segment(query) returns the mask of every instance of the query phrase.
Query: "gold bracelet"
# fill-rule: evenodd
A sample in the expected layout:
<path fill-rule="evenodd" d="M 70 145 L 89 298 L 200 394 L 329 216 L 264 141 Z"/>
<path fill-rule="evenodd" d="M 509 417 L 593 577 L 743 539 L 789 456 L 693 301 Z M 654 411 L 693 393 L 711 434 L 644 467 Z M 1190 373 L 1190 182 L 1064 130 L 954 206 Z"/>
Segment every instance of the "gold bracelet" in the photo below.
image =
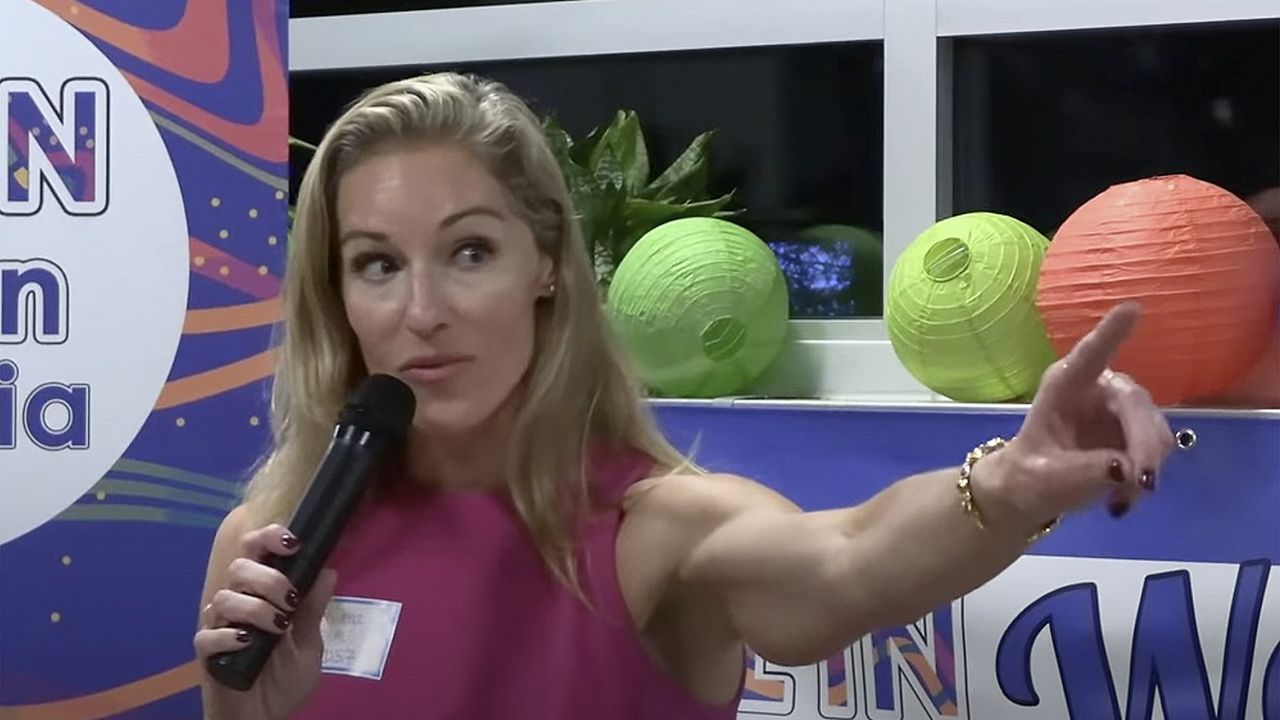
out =
<path fill-rule="evenodd" d="M 995 437 L 978 446 L 969 452 L 960 468 L 960 473 L 957 482 L 961 506 L 966 514 L 975 522 L 979 529 L 986 530 L 986 523 L 972 492 L 971 476 L 973 468 L 980 459 L 1006 446 L 1008 441 L 1001 437 Z M 1045 536 L 1055 528 L 1059 522 L 1060 518 L 1056 518 L 1047 523 L 1029 538 L 1027 543 L 1033 543 Z"/>

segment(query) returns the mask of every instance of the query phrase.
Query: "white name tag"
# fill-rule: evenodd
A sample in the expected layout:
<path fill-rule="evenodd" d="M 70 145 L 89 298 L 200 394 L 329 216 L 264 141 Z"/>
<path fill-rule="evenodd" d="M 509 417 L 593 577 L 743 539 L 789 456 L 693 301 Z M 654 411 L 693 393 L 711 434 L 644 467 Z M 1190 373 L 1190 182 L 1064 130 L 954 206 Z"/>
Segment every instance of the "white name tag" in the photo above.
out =
<path fill-rule="evenodd" d="M 400 615 L 402 603 L 375 599 L 337 596 L 333 598 L 326 611 L 321 626 L 324 648 L 322 672 L 380 680 L 386 663 Z"/>

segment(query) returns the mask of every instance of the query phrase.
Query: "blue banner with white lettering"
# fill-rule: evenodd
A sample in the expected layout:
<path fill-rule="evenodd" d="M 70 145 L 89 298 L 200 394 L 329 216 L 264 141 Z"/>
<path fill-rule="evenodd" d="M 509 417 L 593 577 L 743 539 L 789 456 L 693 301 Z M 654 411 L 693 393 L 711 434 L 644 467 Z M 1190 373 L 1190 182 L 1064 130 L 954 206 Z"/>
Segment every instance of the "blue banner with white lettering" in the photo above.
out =
<path fill-rule="evenodd" d="M 1174 453 L 1162 472 L 1157 491 L 1118 521 L 1099 508 L 1072 516 L 1006 571 L 981 588 L 909 626 L 878 630 L 821 664 L 800 668 L 782 667 L 752 657 L 739 718 L 908 718 L 1046 718 L 1078 720 L 1223 719 L 1280 720 L 1280 574 L 1273 572 L 1280 563 L 1280 413 L 1265 411 L 1234 413 L 1174 411 L 1170 423 L 1195 430 L 1198 442 L 1190 451 Z M 887 409 L 746 404 L 731 408 L 677 403 L 659 409 L 665 426 L 682 447 L 696 447 L 698 461 L 713 469 L 753 477 L 773 487 L 810 511 L 861 502 L 899 477 L 939 467 L 955 466 L 974 445 L 991 437 L 1015 435 L 1023 417 L 1019 409 L 932 407 Z"/>

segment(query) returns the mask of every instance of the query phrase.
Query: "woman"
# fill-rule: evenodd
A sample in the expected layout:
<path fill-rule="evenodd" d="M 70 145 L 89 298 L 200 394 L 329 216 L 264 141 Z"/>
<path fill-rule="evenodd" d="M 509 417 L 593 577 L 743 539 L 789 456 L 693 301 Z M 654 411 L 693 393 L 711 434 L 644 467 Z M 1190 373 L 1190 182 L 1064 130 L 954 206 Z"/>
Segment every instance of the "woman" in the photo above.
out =
<path fill-rule="evenodd" d="M 1155 481 L 1155 471 L 1173 447 L 1171 432 L 1143 389 L 1105 366 L 1136 320 L 1136 307 L 1120 307 L 1048 373 L 1018 437 L 1003 447 L 985 443 L 963 465 L 905 478 L 857 508 L 808 513 L 750 479 L 701 472 L 663 439 L 608 335 L 592 273 L 559 169 L 533 114 L 500 84 L 441 73 L 377 87 L 348 110 L 325 135 L 303 181 L 284 290 L 286 324 L 274 399 L 275 449 L 213 541 L 195 646 L 200 658 L 240 648 L 245 624 L 285 635 L 254 689 L 239 694 L 205 678 L 206 717 L 216 720 L 371 717 L 732 718 L 741 693 L 745 647 L 784 665 L 816 662 L 877 626 L 907 622 L 980 585 L 1008 566 L 1055 517 L 1107 495 L 1116 516 Z M 413 386 L 418 405 L 401 472 L 380 481 L 344 533 L 327 571 L 305 599 L 262 559 L 289 554 L 305 542 L 282 527 L 326 446 L 344 394 L 370 372 L 394 373 Z M 373 669 L 321 675 L 321 618 L 330 606 L 330 641 L 350 644 L 359 614 L 333 614 L 333 594 L 394 609 L 383 617 Z"/>

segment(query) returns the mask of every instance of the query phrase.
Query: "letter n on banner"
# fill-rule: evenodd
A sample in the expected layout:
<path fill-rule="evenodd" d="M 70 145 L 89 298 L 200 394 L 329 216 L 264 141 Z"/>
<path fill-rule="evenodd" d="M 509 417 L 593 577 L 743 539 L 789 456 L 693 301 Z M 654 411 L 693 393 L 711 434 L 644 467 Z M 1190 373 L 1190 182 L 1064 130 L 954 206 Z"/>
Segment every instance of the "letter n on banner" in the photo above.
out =
<path fill-rule="evenodd" d="M 797 667 L 777 665 L 749 652 L 746 658 L 744 692 L 739 707 L 739 717 L 760 717 L 837 720 L 859 718 L 859 694 L 855 683 L 864 676 L 861 666 L 861 653 L 854 648 L 846 648 L 817 664 Z"/>
<path fill-rule="evenodd" d="M 965 705 L 960 694 L 964 688 L 956 679 L 963 676 L 963 641 L 954 620 L 963 618 L 963 598 L 926 616 L 915 624 L 873 631 L 861 644 L 868 675 L 866 688 L 868 717 L 874 720 L 899 720 L 910 705 L 917 705 L 931 719 L 964 717 L 959 709 Z"/>
<path fill-rule="evenodd" d="M 7 151 L 7 180 L 0 188 L 0 215 L 34 215 L 42 209 L 46 186 L 66 214 L 91 216 L 103 213 L 108 204 L 107 165 L 109 156 L 108 85 L 100 78 L 78 77 L 66 80 L 61 87 L 61 107 L 56 106 L 39 83 L 29 78 L 0 78 L 0 127 L 5 129 L 9 141 L 0 148 Z"/>

